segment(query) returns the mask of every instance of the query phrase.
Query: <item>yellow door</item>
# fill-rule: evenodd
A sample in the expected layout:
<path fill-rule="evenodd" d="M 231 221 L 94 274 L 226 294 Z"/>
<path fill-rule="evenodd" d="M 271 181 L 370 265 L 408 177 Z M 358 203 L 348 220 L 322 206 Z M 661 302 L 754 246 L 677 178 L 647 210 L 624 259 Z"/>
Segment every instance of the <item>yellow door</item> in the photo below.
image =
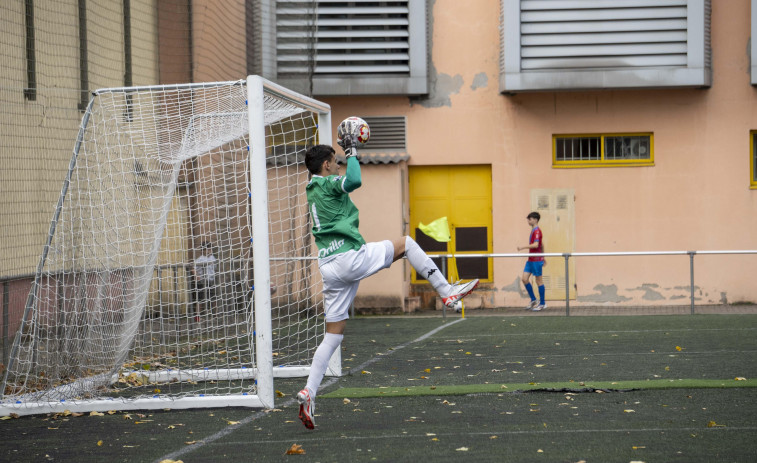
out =
<path fill-rule="evenodd" d="M 545 253 L 559 253 L 574 252 L 575 242 L 575 216 L 574 212 L 575 196 L 573 189 L 532 189 L 531 194 L 531 209 L 540 213 L 541 217 L 539 225 L 543 235 Z M 564 257 L 546 257 L 547 263 L 543 271 L 543 277 L 546 293 L 546 300 L 565 300 L 565 262 Z M 574 259 L 570 259 L 569 264 L 570 298 L 575 300 L 575 266 Z"/>
<path fill-rule="evenodd" d="M 409 166 L 410 218 L 411 235 L 429 255 L 451 253 L 458 255 L 484 253 L 492 252 L 491 165 L 478 166 Z M 483 282 L 493 282 L 492 259 L 482 258 L 462 258 L 453 260 L 436 258 L 435 261 L 448 279 L 459 279 L 466 280 L 478 278 Z M 440 243 L 425 235 L 418 227 L 420 223 L 427 224 L 445 215 L 448 219 L 452 240 L 448 243 Z M 413 271 L 412 282 L 417 283 L 426 281 Z"/>

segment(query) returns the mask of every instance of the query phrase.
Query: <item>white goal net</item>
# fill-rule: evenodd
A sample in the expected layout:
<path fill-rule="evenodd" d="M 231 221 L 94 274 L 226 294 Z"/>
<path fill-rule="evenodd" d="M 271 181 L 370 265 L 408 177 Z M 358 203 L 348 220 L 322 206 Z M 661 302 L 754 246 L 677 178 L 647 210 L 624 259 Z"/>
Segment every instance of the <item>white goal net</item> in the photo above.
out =
<path fill-rule="evenodd" d="M 72 411 L 233 406 L 273 407 L 273 376 L 304 376 L 323 331 L 320 274 L 312 257 L 305 189 L 309 176 L 304 164 L 304 151 L 321 140 L 330 141 L 330 107 L 253 76 L 234 82 L 96 90 L 84 115 L 68 172 L 54 215 L 3 380 L 0 413 L 26 414 L 68 410 Z M 334 356 L 330 373 L 339 375 L 340 359 Z"/>

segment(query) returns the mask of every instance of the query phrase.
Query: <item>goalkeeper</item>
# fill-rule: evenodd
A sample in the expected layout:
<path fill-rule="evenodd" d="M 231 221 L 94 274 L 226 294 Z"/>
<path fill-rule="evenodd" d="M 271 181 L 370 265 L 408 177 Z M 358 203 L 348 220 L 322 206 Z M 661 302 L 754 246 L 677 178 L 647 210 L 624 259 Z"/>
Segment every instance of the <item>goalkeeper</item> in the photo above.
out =
<path fill-rule="evenodd" d="M 306 387 L 296 395 L 300 404 L 299 417 L 308 429 L 314 429 L 314 400 L 332 354 L 338 349 L 342 341 L 349 310 L 361 280 L 387 267 L 404 255 L 416 271 L 427 279 L 439 294 L 446 305 L 450 306 L 470 293 L 478 284 L 478 279 L 462 284 L 450 285 L 434 263 L 410 236 L 388 241 L 366 243 L 358 229 L 358 210 L 348 194 L 361 186 L 361 173 L 355 138 L 349 133 L 337 142 L 343 148 L 347 158 L 346 175 L 340 175 L 334 149 L 326 145 L 315 145 L 306 152 L 305 163 L 312 176 L 306 188 L 308 205 L 312 221 L 312 230 L 318 250 L 319 268 L 322 275 L 326 326 L 325 336 L 314 355 Z"/>

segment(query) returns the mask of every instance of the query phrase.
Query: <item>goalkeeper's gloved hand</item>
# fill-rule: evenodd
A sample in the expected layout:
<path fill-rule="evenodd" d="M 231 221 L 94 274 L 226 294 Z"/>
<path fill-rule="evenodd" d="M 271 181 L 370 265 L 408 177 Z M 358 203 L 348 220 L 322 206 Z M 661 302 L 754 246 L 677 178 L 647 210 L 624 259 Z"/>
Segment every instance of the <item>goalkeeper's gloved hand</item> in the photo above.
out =
<path fill-rule="evenodd" d="M 350 134 L 346 134 L 338 144 L 341 146 L 345 153 L 345 157 L 348 159 L 353 156 L 360 160 L 357 149 L 357 144 L 355 141 L 354 135 Z"/>

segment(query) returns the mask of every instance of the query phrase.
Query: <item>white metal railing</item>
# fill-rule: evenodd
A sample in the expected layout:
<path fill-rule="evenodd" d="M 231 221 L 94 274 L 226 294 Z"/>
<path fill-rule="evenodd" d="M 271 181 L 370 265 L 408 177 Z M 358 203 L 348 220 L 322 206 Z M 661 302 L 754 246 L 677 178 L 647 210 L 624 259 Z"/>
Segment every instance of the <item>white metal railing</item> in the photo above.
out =
<path fill-rule="evenodd" d="M 433 258 L 453 258 L 457 259 L 462 258 L 519 258 L 539 256 L 548 257 L 563 257 L 565 261 L 565 291 L 566 315 L 570 316 L 570 302 L 569 259 L 572 257 L 637 256 L 642 256 L 659 255 L 663 256 L 674 255 L 688 255 L 690 263 L 690 298 L 691 314 L 695 313 L 694 259 L 694 255 L 751 254 L 757 254 L 757 250 L 708 250 L 704 251 L 647 251 L 625 252 L 584 252 L 562 253 L 499 253 L 459 254 L 428 254 Z M 443 260 L 443 265 L 447 262 Z"/>

